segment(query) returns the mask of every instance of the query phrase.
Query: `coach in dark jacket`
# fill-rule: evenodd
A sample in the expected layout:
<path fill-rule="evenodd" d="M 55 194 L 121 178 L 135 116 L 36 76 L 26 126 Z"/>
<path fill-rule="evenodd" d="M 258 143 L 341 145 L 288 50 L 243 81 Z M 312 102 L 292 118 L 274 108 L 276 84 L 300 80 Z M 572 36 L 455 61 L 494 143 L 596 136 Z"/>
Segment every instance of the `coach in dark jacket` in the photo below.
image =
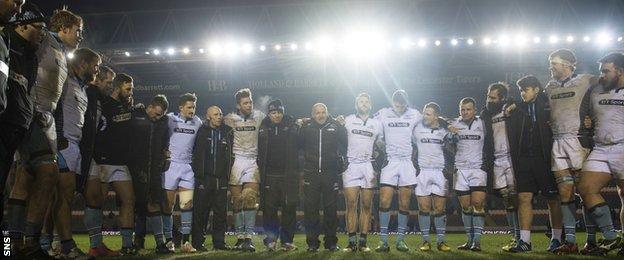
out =
<path fill-rule="evenodd" d="M 320 243 L 318 238 L 321 229 L 319 211 L 322 199 L 324 218 L 324 247 L 332 252 L 337 250 L 337 239 L 336 235 L 337 219 L 337 195 L 341 187 L 339 173 L 342 167 L 340 158 L 346 154 L 347 133 L 345 128 L 329 116 L 327 108 L 324 104 L 318 103 L 313 106 L 312 115 L 313 120 L 306 123 L 300 131 L 299 142 L 304 152 L 304 204 L 306 235 L 306 240 L 309 251 L 317 251 Z"/>
<path fill-rule="evenodd" d="M 216 106 L 210 106 L 207 111 L 207 119 L 199 129 L 196 137 L 193 151 L 192 168 L 195 175 L 194 205 L 192 228 L 192 241 L 193 247 L 200 251 L 206 251 L 204 244 L 204 231 L 211 211 L 213 212 L 212 231 L 212 243 L 215 250 L 229 250 L 225 242 L 225 236 L 227 217 L 227 202 L 228 180 L 231 169 L 233 155 L 232 151 L 233 133 L 232 128 L 222 123 L 223 117 L 221 109 Z"/>
<path fill-rule="evenodd" d="M 268 110 L 269 113 L 260 126 L 258 144 L 258 164 L 260 169 L 262 193 L 263 219 L 266 236 L 263 243 L 271 250 L 276 250 L 278 237 L 281 241 L 282 248 L 286 250 L 292 250 L 296 248 L 293 243 L 294 233 L 296 226 L 296 208 L 299 203 L 299 189 L 300 175 L 298 169 L 298 134 L 299 128 L 292 116 L 284 115 L 284 107 L 280 99 L 269 102 Z M 277 212 L 281 208 L 282 215 L 281 222 L 278 218 Z"/>

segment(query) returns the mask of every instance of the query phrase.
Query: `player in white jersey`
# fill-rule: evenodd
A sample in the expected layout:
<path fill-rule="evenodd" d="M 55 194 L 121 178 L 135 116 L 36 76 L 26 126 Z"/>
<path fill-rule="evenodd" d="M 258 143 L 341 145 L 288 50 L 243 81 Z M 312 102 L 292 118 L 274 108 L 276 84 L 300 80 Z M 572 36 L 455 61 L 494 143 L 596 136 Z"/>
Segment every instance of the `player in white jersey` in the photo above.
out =
<path fill-rule="evenodd" d="M 609 207 L 600 193 L 601 189 L 607 185 L 614 178 L 619 189 L 620 199 L 624 205 L 624 147 L 624 53 L 611 53 L 599 60 L 600 66 L 600 85 L 593 90 L 591 96 L 591 104 L 592 120 L 594 124 L 594 136 L 595 146 L 584 164 L 578 188 L 588 213 L 587 217 L 600 228 L 605 239 L 587 254 L 606 255 L 609 251 L 621 246 L 621 239 L 615 231 Z M 624 222 L 624 213 L 620 212 L 620 223 Z M 624 249 L 620 249 L 619 255 L 624 255 Z"/>
<path fill-rule="evenodd" d="M 448 182 L 444 174 L 447 159 L 445 148 L 447 131 L 444 126 L 439 123 L 440 108 L 438 104 L 432 102 L 425 105 L 423 109 L 423 120 L 415 128 L 413 134 L 413 141 L 417 147 L 417 164 L 419 169 L 418 182 L 415 189 L 419 207 L 419 225 L 424 242 L 420 248 L 421 251 L 431 251 L 431 246 L 429 236 L 429 231 L 431 224 L 431 214 L 433 214 L 435 227 L 437 234 L 437 249 L 443 252 L 447 252 L 451 249 L 445 242 L 446 216 L 445 207 L 448 194 Z"/>
<path fill-rule="evenodd" d="M 487 173 L 482 169 L 487 162 L 483 159 L 488 157 L 484 152 L 486 132 L 485 124 L 482 119 L 476 117 L 476 102 L 471 98 L 465 98 L 460 101 L 459 107 L 460 109 L 460 118 L 454 120 L 449 128 L 450 136 L 456 144 L 457 148 L 455 156 L 455 164 L 456 172 L 454 178 L 454 188 L 462 208 L 462 219 L 468 238 L 468 242 L 458 247 L 458 249 L 463 250 L 481 251 L 480 242 L 485 220 L 485 212 L 484 207 L 486 195 Z"/>
<path fill-rule="evenodd" d="M 591 87 L 597 84 L 597 77 L 587 74 L 575 74 L 576 58 L 572 51 L 565 49 L 560 49 L 550 54 L 549 59 L 552 80 L 545 86 L 545 92 L 548 97 L 551 111 L 550 122 L 553 134 L 552 165 L 560 195 L 563 218 L 563 222 L 566 242 L 553 252 L 559 254 L 578 253 L 578 247 L 576 243 L 575 232 L 576 221 L 575 184 L 578 180 L 576 172 L 580 171 L 589 152 L 589 131 L 584 125 L 584 119 L 589 115 L 589 96 Z M 595 228 L 588 229 L 588 240 L 595 236 Z"/>
<path fill-rule="evenodd" d="M 166 241 L 166 246 L 172 251 L 174 251 L 173 234 L 173 220 L 171 215 L 176 199 L 176 193 L 178 194 L 181 213 L 180 218 L 180 232 L 183 236 L 181 248 L 182 252 L 188 253 L 197 251 L 190 242 L 190 235 L 192 223 L 193 193 L 195 186 L 194 179 L 194 173 L 191 166 L 193 148 L 196 135 L 198 130 L 203 123 L 195 114 L 196 103 L 197 99 L 195 94 L 186 93 L 179 98 L 179 113 L 172 113 L 168 114 L 169 126 L 169 140 L 170 164 L 168 169 L 163 174 L 163 187 L 166 191 L 167 205 L 163 210 L 163 229 Z"/>
<path fill-rule="evenodd" d="M 250 89 L 241 89 L 235 93 L 237 112 L 228 114 L 224 119 L 225 124 L 231 127 L 234 131 L 233 152 L 235 157 L 231 172 L 229 181 L 233 204 L 233 209 L 235 220 L 235 225 L 237 236 L 236 250 L 240 250 L 252 252 L 256 250 L 251 240 L 254 233 L 255 221 L 258 203 L 260 175 L 258 166 L 256 161 L 258 148 L 258 133 L 262 120 L 267 116 L 260 111 L 253 109 L 253 101 Z"/>
<path fill-rule="evenodd" d="M 399 207 L 398 222 L 397 251 L 408 251 L 409 249 L 404 239 L 409 213 L 410 198 L 413 193 L 414 185 L 417 184 L 416 170 L 412 162 L 413 148 L 411 140 L 414 127 L 422 120 L 422 116 L 419 111 L 408 106 L 408 98 L 407 93 L 403 90 L 398 90 L 393 93 L 392 100 L 392 108 L 382 108 L 375 116 L 383 125 L 383 139 L 385 143 L 385 149 L 388 159 L 387 165 L 381 170 L 380 181 L 380 196 L 379 215 L 381 240 L 379 245 L 376 249 L 377 252 L 388 252 L 390 249 L 388 245 L 388 226 L 390 218 L 389 212 L 394 192 L 398 187 L 398 203 Z"/>
<path fill-rule="evenodd" d="M 350 115 L 345 118 L 344 125 L 347 130 L 347 135 L 348 139 L 347 150 L 348 167 L 342 174 L 343 183 L 346 206 L 346 215 L 347 231 L 349 235 L 349 245 L 343 250 L 354 252 L 358 250 L 365 252 L 371 251 L 367 244 L 367 234 L 370 228 L 370 218 L 373 196 L 377 181 L 376 174 L 373 168 L 372 162 L 374 155 L 375 144 L 382 132 L 382 127 L 381 122 L 376 119 L 370 117 L 371 105 L 371 97 L 366 93 L 360 93 L 355 100 L 355 106 L 358 113 Z M 357 240 L 356 233 L 358 229 L 358 217 L 357 213 L 358 203 L 358 197 L 360 201 L 359 228 L 360 234 L 359 244 L 356 244 Z"/>

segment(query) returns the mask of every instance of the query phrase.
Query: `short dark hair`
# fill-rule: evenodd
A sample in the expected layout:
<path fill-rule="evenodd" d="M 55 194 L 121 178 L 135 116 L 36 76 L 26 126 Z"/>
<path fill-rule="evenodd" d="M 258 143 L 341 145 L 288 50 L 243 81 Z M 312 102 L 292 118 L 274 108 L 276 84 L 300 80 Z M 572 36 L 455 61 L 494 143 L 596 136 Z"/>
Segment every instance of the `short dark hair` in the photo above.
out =
<path fill-rule="evenodd" d="M 73 52 L 74 57 L 71 59 L 70 64 L 74 66 L 77 66 L 81 64 L 81 62 L 90 63 L 96 60 L 101 60 L 101 55 L 96 52 L 88 48 L 79 48 Z"/>
<path fill-rule="evenodd" d="M 250 89 L 248 88 L 244 88 L 239 90 L 235 93 L 235 95 L 236 103 L 239 104 L 240 100 L 242 100 L 244 98 L 248 98 L 252 99 L 252 94 Z"/>
<path fill-rule="evenodd" d="M 472 103 L 476 108 L 476 102 L 474 98 L 470 97 L 464 97 L 466 98 L 462 98 L 460 102 L 460 105 L 464 105 L 470 103 Z"/>
<path fill-rule="evenodd" d="M 53 14 L 49 21 L 50 25 L 50 31 L 54 32 L 58 32 L 62 30 L 62 28 L 70 28 L 74 25 L 79 26 L 83 24 L 83 19 L 79 16 L 68 10 L 56 10 Z"/>
<path fill-rule="evenodd" d="M 402 104 L 407 104 L 408 102 L 408 95 L 406 91 L 402 89 L 399 89 L 394 92 L 392 96 L 392 101 L 395 102 Z"/>
<path fill-rule="evenodd" d="M 526 75 L 518 80 L 517 83 L 516 83 L 520 90 L 521 89 L 527 88 L 529 87 L 542 88 L 542 86 L 539 80 L 533 75 Z"/>
<path fill-rule="evenodd" d="M 194 93 L 186 93 L 182 95 L 181 95 L 179 99 L 179 106 L 183 106 L 188 102 L 195 102 L 197 101 L 197 97 L 196 96 Z"/>
<path fill-rule="evenodd" d="M 155 96 L 154 96 L 150 103 L 151 106 L 158 106 L 162 108 L 165 113 L 168 109 L 168 101 L 165 95 L 159 94 Z"/>
<path fill-rule="evenodd" d="M 97 76 L 96 74 L 96 79 L 100 81 L 104 81 L 110 73 L 111 74 L 112 74 L 114 78 L 116 75 L 115 73 L 110 67 L 106 66 L 100 66 L 99 69 Z"/>
<path fill-rule="evenodd" d="M 425 109 L 430 108 L 434 110 L 438 115 L 441 113 L 441 109 L 439 105 L 437 103 L 433 102 L 426 103 L 423 109 L 423 113 Z"/>
<path fill-rule="evenodd" d="M 613 63 L 615 67 L 620 69 L 624 69 L 624 53 L 617 52 L 613 52 L 608 54 L 601 58 L 598 62 L 603 64 L 608 63 Z"/>
<path fill-rule="evenodd" d="M 500 98 L 507 98 L 509 87 L 510 86 L 506 83 L 504 82 L 497 82 L 490 84 L 488 87 L 488 91 L 491 91 L 496 90 Z"/>
<path fill-rule="evenodd" d="M 572 51 L 568 49 L 558 49 L 550 54 L 549 56 L 549 60 L 553 59 L 554 57 L 558 57 L 564 60 L 569 62 L 575 66 L 577 62 L 577 59 L 573 51 Z"/>
<path fill-rule="evenodd" d="M 116 75 L 113 80 L 113 88 L 118 88 L 122 86 L 126 83 L 131 83 L 133 82 L 133 78 L 129 75 L 125 73 L 120 73 Z"/>

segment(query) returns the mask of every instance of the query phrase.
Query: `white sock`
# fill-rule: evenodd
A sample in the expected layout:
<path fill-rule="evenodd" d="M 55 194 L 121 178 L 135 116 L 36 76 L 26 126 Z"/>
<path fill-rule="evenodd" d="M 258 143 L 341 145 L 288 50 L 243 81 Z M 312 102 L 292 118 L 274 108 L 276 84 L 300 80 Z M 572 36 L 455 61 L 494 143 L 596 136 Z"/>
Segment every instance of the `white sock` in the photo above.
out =
<path fill-rule="evenodd" d="M 551 240 L 553 239 L 560 240 L 562 233 L 562 229 L 552 229 L 552 235 Z"/>
<path fill-rule="evenodd" d="M 525 242 L 530 244 L 531 242 L 531 231 L 529 230 L 520 230 L 520 239 Z"/>

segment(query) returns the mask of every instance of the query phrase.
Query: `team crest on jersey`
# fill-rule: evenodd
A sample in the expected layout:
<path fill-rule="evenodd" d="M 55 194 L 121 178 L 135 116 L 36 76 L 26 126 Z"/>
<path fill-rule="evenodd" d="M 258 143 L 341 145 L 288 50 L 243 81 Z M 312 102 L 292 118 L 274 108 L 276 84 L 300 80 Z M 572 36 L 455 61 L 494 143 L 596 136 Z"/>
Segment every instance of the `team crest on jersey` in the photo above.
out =
<path fill-rule="evenodd" d="M 421 138 L 420 141 L 422 143 L 428 143 L 441 144 L 444 142 L 440 139 L 430 138 Z"/>
<path fill-rule="evenodd" d="M 176 127 L 175 129 L 174 127 L 174 132 L 178 133 L 189 134 L 195 134 L 195 130 L 193 129 L 180 128 Z"/>
<path fill-rule="evenodd" d="M 410 123 L 406 122 L 390 122 L 389 124 L 388 122 L 388 127 L 409 127 L 410 125 Z"/>
<path fill-rule="evenodd" d="M 458 139 L 463 140 L 480 140 L 481 138 L 481 136 L 479 135 L 460 135 L 459 134 Z"/>
<path fill-rule="evenodd" d="M 359 129 L 354 129 L 351 131 L 353 134 L 360 135 L 370 137 L 374 136 L 373 135 L 373 133 L 368 131 L 358 130 Z"/>
<path fill-rule="evenodd" d="M 603 99 L 599 101 L 599 105 L 611 105 L 624 106 L 624 100 L 614 99 Z"/>
<path fill-rule="evenodd" d="M 562 93 L 556 94 L 551 95 L 551 99 L 560 99 L 573 97 L 575 96 L 575 92 L 566 92 Z"/>
<path fill-rule="evenodd" d="M 256 129 L 256 127 L 254 126 L 239 126 L 234 128 L 236 129 L 234 130 L 239 131 L 255 131 Z"/>

